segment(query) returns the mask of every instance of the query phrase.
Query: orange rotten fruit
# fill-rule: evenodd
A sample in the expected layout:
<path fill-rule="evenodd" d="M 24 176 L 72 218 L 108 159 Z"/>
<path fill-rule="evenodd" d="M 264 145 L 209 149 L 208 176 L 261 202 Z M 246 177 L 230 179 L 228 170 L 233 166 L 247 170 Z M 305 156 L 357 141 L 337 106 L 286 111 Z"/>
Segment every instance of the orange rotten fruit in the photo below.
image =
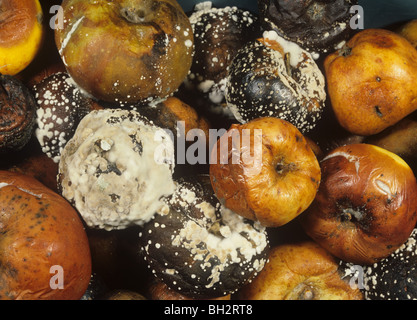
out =
<path fill-rule="evenodd" d="M 80 299 L 87 289 L 91 276 L 91 259 L 88 239 L 83 224 L 76 211 L 64 198 L 49 189 L 33 177 L 9 171 L 0 171 L 0 299 L 5 300 L 73 300 Z"/>

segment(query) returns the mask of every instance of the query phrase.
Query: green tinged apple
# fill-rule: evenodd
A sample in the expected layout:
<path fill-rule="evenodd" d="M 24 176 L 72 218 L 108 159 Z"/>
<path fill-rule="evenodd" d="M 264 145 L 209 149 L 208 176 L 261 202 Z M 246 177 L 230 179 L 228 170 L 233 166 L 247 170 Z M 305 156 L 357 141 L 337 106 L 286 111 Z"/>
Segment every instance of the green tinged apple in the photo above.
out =
<path fill-rule="evenodd" d="M 174 0 L 97 0 L 93 1 L 77 0 L 63 0 L 63 28 L 55 30 L 55 41 L 61 57 L 69 74 L 81 89 L 97 99 L 109 102 L 134 103 L 164 98 L 176 91 L 186 76 L 191 66 L 194 40 L 189 20 L 180 5 Z"/>

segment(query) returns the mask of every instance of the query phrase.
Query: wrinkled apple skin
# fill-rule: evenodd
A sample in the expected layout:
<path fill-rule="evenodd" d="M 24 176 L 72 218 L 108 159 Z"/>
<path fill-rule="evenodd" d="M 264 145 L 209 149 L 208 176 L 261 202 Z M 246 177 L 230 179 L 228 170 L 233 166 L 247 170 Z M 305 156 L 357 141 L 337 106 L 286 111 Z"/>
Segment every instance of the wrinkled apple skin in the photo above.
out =
<path fill-rule="evenodd" d="M 238 294 L 238 299 L 247 300 L 362 300 L 363 296 L 358 288 L 353 288 L 346 282 L 342 279 L 338 272 L 338 263 L 337 259 L 315 242 L 311 241 L 300 242 L 281 244 L 272 248 L 269 256 L 269 260 L 265 267 L 253 281 L 242 289 Z"/>
<path fill-rule="evenodd" d="M 43 13 L 41 4 L 39 0 L 9 0 L 0 2 L 0 73 L 4 75 L 17 75 L 27 67 L 34 60 L 40 49 L 43 43 L 45 30 L 43 24 Z"/>
<path fill-rule="evenodd" d="M 417 48 L 417 18 L 406 23 L 400 28 L 399 33 L 399 34 L 405 38 L 416 48 Z"/>
<path fill-rule="evenodd" d="M 82 221 L 77 212 L 64 198 L 51 190 L 31 176 L 7 171 L 0 171 L 0 300 L 79 300 L 87 289 L 91 276 L 92 266 L 89 242 Z"/>
<path fill-rule="evenodd" d="M 241 125 L 233 124 L 228 131 L 229 135 L 225 144 L 220 138 L 212 150 L 210 169 L 211 184 L 218 198 L 227 208 L 248 219 L 259 222 L 265 227 L 279 227 L 293 220 L 307 208 L 314 199 L 320 183 L 321 175 L 319 163 L 309 143 L 295 126 L 284 120 L 272 117 L 262 117 Z M 250 133 L 250 149 L 243 145 L 237 149 L 234 143 L 233 132 L 239 132 L 242 141 L 245 130 Z M 222 150 L 227 143 L 227 161 L 221 159 Z M 256 155 L 256 143 L 261 143 L 260 157 Z M 245 161 L 245 155 L 249 151 L 254 158 L 250 161 Z M 236 161 L 232 158 L 237 150 L 240 158 Z M 261 133 L 261 137 L 258 141 L 256 130 Z"/>
<path fill-rule="evenodd" d="M 345 261 L 362 265 L 372 264 L 387 256 L 394 251 L 408 239 L 417 221 L 417 183 L 413 171 L 399 156 L 379 147 L 363 143 L 342 146 L 335 149 L 326 155 L 321 162 L 322 178 L 321 184 L 315 199 L 312 204 L 300 218 L 301 226 L 310 237 L 335 256 Z"/>
<path fill-rule="evenodd" d="M 193 49 L 193 36 L 191 26 L 188 18 L 178 3 L 174 0 L 117 0 L 113 1 L 101 0 L 92 1 L 78 0 L 64 0 L 62 4 L 64 13 L 62 29 L 56 28 L 55 33 L 55 43 L 68 72 L 79 86 L 95 98 L 110 102 L 135 102 L 157 98 L 164 98 L 177 90 L 187 74 L 191 66 Z"/>
<path fill-rule="evenodd" d="M 324 65 L 330 101 L 336 117 L 341 126 L 352 133 L 365 136 L 378 133 L 394 124 L 417 109 L 417 51 L 406 39 L 391 31 L 379 29 L 367 29 L 358 33 L 346 43 L 344 47 L 326 57 Z"/>

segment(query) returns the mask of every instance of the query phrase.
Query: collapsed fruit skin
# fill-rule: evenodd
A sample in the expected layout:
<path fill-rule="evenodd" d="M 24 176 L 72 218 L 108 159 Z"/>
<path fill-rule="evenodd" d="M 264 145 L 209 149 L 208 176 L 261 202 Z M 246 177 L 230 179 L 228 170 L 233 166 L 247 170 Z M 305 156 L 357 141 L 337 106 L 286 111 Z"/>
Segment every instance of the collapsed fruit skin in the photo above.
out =
<path fill-rule="evenodd" d="M 341 277 L 338 271 L 338 260 L 314 241 L 306 240 L 292 243 L 286 243 L 274 246 L 270 251 L 268 262 L 263 269 L 255 279 L 238 293 L 238 298 L 245 300 L 363 300 L 363 296 L 358 288 L 353 288 L 345 281 Z"/>
<path fill-rule="evenodd" d="M 314 240 L 335 256 L 345 261 L 365 265 L 373 264 L 390 254 L 404 243 L 410 235 L 417 221 L 417 201 L 416 197 L 417 183 L 413 172 L 406 162 L 396 155 L 379 147 L 362 143 L 342 146 L 335 149 L 326 155 L 321 161 L 322 179 L 320 187 L 315 199 L 312 204 L 300 218 L 301 225 L 307 234 Z"/>
<path fill-rule="evenodd" d="M 272 117 L 257 118 L 243 125 L 233 124 L 227 133 L 218 140 L 211 153 L 210 175 L 212 186 L 219 200 L 228 208 L 248 219 L 258 221 L 263 225 L 269 227 L 279 227 L 291 221 L 303 212 L 313 201 L 320 183 L 321 175 L 319 163 L 308 142 L 295 126 L 284 120 Z M 244 142 L 246 133 L 250 138 L 250 146 Z M 240 146 L 236 145 L 239 141 L 236 137 L 242 141 Z M 227 160 L 223 155 L 227 153 Z"/>
<path fill-rule="evenodd" d="M 43 16 L 42 8 L 39 0 L 8 0 L 0 2 L 0 73 L 4 75 L 15 75 L 24 70 L 35 58 L 43 42 L 44 37 Z"/>
<path fill-rule="evenodd" d="M 405 38 L 417 49 L 417 18 L 413 20 L 409 21 L 402 26 L 398 31 L 399 34 Z"/>
<path fill-rule="evenodd" d="M 135 102 L 168 97 L 177 89 L 185 78 L 191 66 L 193 51 L 193 35 L 190 23 L 188 18 L 178 3 L 174 0 L 155 1 L 151 0 L 121 0 L 113 1 L 101 0 L 90 2 L 79 0 L 63 0 L 62 7 L 64 12 L 62 29 L 56 28 L 55 33 L 55 41 L 60 55 L 68 72 L 79 86 L 87 93 L 100 100 L 111 102 Z"/>
<path fill-rule="evenodd" d="M 348 24 L 354 15 L 350 10 L 351 7 L 358 4 L 358 0 L 338 0 L 334 1 L 320 0 L 307 1 L 303 0 L 258 0 L 258 6 L 264 29 L 268 30 L 273 29 L 288 40 L 297 42 L 303 48 L 311 52 L 321 53 L 326 54 L 334 49 L 338 44 L 347 39 L 352 35 L 353 31 Z"/>
<path fill-rule="evenodd" d="M 49 189 L 32 177 L 14 172 L 0 171 L 0 300 L 76 300 L 80 299 L 88 287 L 92 270 L 90 251 L 88 240 L 83 224 L 76 211 L 65 199 Z"/>
<path fill-rule="evenodd" d="M 29 142 L 32 136 L 35 127 L 36 109 L 36 102 L 30 90 L 26 87 L 24 83 L 17 79 L 17 77 L 9 75 L 0 75 L 0 153 L 4 157 L 8 152 L 19 151 L 23 149 Z"/>
<path fill-rule="evenodd" d="M 356 34 L 340 49 L 326 57 L 324 64 L 328 92 L 333 110 L 340 125 L 351 133 L 366 136 L 376 134 L 393 125 L 417 109 L 417 55 L 417 50 L 403 37 L 391 31 L 380 29 L 365 29 Z"/>

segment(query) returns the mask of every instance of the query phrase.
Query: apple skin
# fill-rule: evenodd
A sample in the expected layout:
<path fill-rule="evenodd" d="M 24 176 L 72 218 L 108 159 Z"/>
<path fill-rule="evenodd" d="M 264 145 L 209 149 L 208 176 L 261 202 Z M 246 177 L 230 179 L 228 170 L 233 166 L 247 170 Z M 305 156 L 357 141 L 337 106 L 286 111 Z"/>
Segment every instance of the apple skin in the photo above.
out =
<path fill-rule="evenodd" d="M 417 218 L 417 183 L 413 171 L 403 159 L 391 152 L 373 145 L 361 143 L 342 146 L 331 151 L 321 160 L 322 179 L 320 187 L 315 199 L 312 204 L 300 218 L 300 222 L 307 235 L 317 242 L 335 256 L 345 261 L 363 265 L 371 264 L 389 255 L 398 248 L 407 240 L 416 224 Z"/>
<path fill-rule="evenodd" d="M 66 200 L 46 187 L 31 176 L 0 170 L 0 300 L 77 300 L 81 298 L 87 289 L 90 280 L 92 267 L 88 239 L 83 224 L 76 211 Z M 51 288 L 51 282 L 57 284 L 52 278 L 59 274 L 52 266 L 58 266 L 62 268 L 61 273 L 63 284 L 63 289 Z"/>
<path fill-rule="evenodd" d="M 291 221 L 304 211 L 313 201 L 319 186 L 321 177 L 319 162 L 309 143 L 297 128 L 289 122 L 275 117 L 265 117 L 256 119 L 241 125 L 233 124 L 225 135 L 226 139 L 220 138 L 211 151 L 210 172 L 211 183 L 216 195 L 225 206 L 236 213 L 248 219 L 259 222 L 265 227 L 279 227 Z M 238 132 L 242 142 L 245 131 L 250 133 L 250 149 L 243 145 L 237 149 L 232 134 Z M 228 157 L 227 161 L 221 158 L 225 145 L 227 145 Z M 261 145 L 260 155 L 256 155 L 258 149 L 256 145 L 258 140 Z M 235 150 L 239 153 L 239 160 L 234 159 Z M 250 161 L 245 159 L 249 151 L 252 157 Z M 255 130 L 261 130 L 259 137 Z"/>
<path fill-rule="evenodd" d="M 335 116 L 342 127 L 354 134 L 366 136 L 378 133 L 394 124 L 417 109 L 417 50 L 403 37 L 391 31 L 379 29 L 366 29 L 359 32 L 346 43 L 342 48 L 327 56 L 324 62 L 324 66 L 330 100 Z"/>
<path fill-rule="evenodd" d="M 401 120 L 391 127 L 378 134 L 366 137 L 363 141 L 365 143 L 372 144 L 383 148 L 396 154 L 406 161 L 414 171 L 416 169 L 417 159 L 417 114 L 414 113 Z"/>
<path fill-rule="evenodd" d="M 39 0 L 8 0 L 0 2 L 0 19 L 1 23 L 0 34 L 0 73 L 4 75 L 16 75 L 27 67 L 34 59 L 38 53 L 43 42 L 45 31 L 43 25 L 43 12 Z"/>
<path fill-rule="evenodd" d="M 417 49 L 417 19 L 416 19 L 409 21 L 402 26 L 399 30 L 398 33 L 405 38 Z"/>
<path fill-rule="evenodd" d="M 62 29 L 55 29 L 55 40 L 57 48 L 68 72 L 80 88 L 97 99 L 109 102 L 134 103 L 150 99 L 164 98 L 176 91 L 189 72 L 192 61 L 194 38 L 189 20 L 180 5 L 174 0 L 117 0 L 113 1 L 101 0 L 94 1 L 74 0 L 64 0 L 62 3 L 64 24 Z"/>
<path fill-rule="evenodd" d="M 271 248 L 268 262 L 260 273 L 252 282 L 241 289 L 237 294 L 237 298 L 243 300 L 363 300 L 363 296 L 358 288 L 352 288 L 348 283 L 343 280 L 338 272 L 338 260 L 314 241 L 305 240 L 301 241 L 286 243 L 282 243 Z"/>

